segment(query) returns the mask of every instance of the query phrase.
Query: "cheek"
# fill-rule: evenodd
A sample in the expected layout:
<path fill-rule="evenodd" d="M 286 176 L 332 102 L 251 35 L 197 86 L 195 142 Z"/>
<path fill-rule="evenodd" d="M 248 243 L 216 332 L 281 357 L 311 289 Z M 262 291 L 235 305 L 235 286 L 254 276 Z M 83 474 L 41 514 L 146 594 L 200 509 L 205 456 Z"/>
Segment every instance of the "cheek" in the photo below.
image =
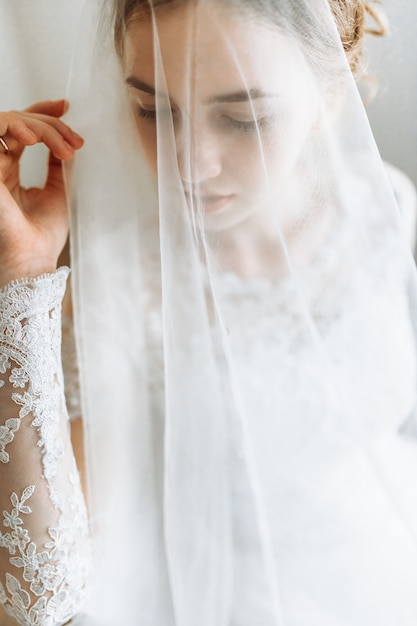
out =
<path fill-rule="evenodd" d="M 315 126 L 319 117 L 319 109 L 303 107 L 299 106 L 293 112 L 290 116 L 287 116 L 276 132 L 266 137 L 263 143 L 263 151 L 267 168 L 269 173 L 275 180 L 282 179 L 282 175 L 290 175 L 299 162 L 305 150 L 315 133 Z"/>
<path fill-rule="evenodd" d="M 149 166 L 154 173 L 157 174 L 158 165 L 157 152 L 157 142 L 156 127 L 148 122 L 137 120 L 136 122 L 136 126 L 138 134 L 139 142 L 146 160 Z"/>
<path fill-rule="evenodd" d="M 242 187 L 249 189 L 255 185 L 257 181 L 265 181 L 264 157 L 266 153 L 266 147 L 262 138 L 260 142 L 257 131 L 253 131 L 235 135 L 225 140 L 218 139 L 218 143 L 221 151 L 222 177 L 238 179 Z"/>

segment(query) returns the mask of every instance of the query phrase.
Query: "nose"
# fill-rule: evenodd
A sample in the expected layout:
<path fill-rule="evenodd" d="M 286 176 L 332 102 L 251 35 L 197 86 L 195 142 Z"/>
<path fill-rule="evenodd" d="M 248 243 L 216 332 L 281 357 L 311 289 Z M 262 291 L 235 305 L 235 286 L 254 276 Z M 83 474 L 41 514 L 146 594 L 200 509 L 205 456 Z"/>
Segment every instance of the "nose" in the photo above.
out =
<path fill-rule="evenodd" d="M 177 156 L 180 175 L 184 185 L 189 186 L 203 183 L 220 175 L 222 169 L 221 148 L 220 138 L 205 125 L 198 125 L 194 124 L 192 128 L 188 128 L 183 131 L 180 138 L 177 137 Z"/>

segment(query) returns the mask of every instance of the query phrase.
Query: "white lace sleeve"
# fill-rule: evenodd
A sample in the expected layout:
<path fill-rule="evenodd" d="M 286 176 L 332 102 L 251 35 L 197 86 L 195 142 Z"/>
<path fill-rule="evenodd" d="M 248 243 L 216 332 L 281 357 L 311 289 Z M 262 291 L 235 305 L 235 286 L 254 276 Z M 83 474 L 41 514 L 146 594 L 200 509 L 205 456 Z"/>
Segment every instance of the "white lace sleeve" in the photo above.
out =
<path fill-rule="evenodd" d="M 16 281 L 0 290 L 0 509 L 3 519 L 0 523 L 0 599 L 7 613 L 23 626 L 62 626 L 78 612 L 83 598 L 88 561 L 88 535 L 86 511 L 70 441 L 68 418 L 65 406 L 60 350 L 61 336 L 61 306 L 68 270 L 62 267 L 55 274 Z"/>
<path fill-rule="evenodd" d="M 62 359 L 65 387 L 65 395 L 68 414 L 71 421 L 81 417 L 79 376 L 73 322 L 71 315 L 62 315 Z"/>

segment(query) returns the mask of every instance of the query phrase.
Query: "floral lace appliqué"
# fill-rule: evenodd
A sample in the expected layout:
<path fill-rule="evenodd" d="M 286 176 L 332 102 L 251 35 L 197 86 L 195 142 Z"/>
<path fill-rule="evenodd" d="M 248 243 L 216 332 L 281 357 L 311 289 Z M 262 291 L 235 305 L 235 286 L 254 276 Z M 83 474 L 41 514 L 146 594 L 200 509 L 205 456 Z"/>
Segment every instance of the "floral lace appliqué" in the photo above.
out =
<path fill-rule="evenodd" d="M 21 444 L 18 431 L 33 426 L 38 434 L 37 448 L 40 452 L 38 468 L 34 467 L 34 485 L 22 485 L 21 490 L 11 490 L 10 507 L 2 511 L 3 528 L 0 532 L 0 547 L 8 551 L 11 571 L 5 573 L 0 585 L 0 599 L 7 613 L 23 626 L 61 626 L 76 614 L 82 602 L 89 559 L 87 518 L 78 475 L 68 441 L 68 431 L 60 354 L 61 334 L 61 306 L 68 270 L 62 268 L 52 275 L 18 281 L 0 290 L 0 382 L 1 406 L 6 408 L 6 419 L 0 413 L 0 463 L 14 468 L 14 449 Z M 56 520 L 47 528 L 41 529 L 36 516 L 45 491 L 43 485 L 47 486 L 48 508 L 52 504 L 51 520 Z M 32 534 L 34 528 L 40 537 L 50 536 L 38 544 Z"/>

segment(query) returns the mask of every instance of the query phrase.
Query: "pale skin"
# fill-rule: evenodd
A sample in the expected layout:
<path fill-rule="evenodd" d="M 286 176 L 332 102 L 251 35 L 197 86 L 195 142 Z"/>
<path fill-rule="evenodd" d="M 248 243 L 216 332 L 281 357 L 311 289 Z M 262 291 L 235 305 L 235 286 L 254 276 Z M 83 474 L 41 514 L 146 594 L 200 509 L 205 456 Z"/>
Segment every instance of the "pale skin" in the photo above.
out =
<path fill-rule="evenodd" d="M 23 276 L 32 277 L 56 270 L 58 258 L 65 244 L 68 234 L 68 222 L 67 205 L 63 181 L 62 162 L 71 160 L 76 152 L 83 144 L 83 139 L 59 119 L 67 107 L 64 100 L 37 103 L 21 112 L 15 111 L 0 113 L 0 134 L 9 146 L 9 154 L 0 149 L 0 287 Z M 38 143 L 43 143 L 50 151 L 47 179 L 43 188 L 26 189 L 21 186 L 20 177 L 20 159 L 24 149 Z"/>
<path fill-rule="evenodd" d="M 65 110 L 65 101 L 37 103 L 23 112 L 0 113 L 0 136 L 4 137 L 10 150 L 7 155 L 0 150 L 0 286 L 25 276 L 30 277 L 54 271 L 68 235 L 67 201 L 64 186 L 62 163 L 71 161 L 76 151 L 82 147 L 83 140 L 59 119 Z M 26 190 L 21 186 L 19 164 L 24 148 L 42 142 L 50 151 L 47 180 L 44 188 Z M 80 472 L 83 477 L 83 454 L 82 421 L 80 417 L 71 423 L 71 432 L 74 451 Z M 213 166 L 213 151 L 206 150 L 204 160 L 199 162 L 202 178 L 215 179 L 227 170 L 222 166 Z M 233 107 L 244 121 L 251 118 L 246 106 L 234 103 Z M 13 623 L 0 608 L 0 625 L 7 626 Z M 223 85 L 213 85 L 213 93 L 206 96 L 230 91 L 230 86 L 225 89 Z M 243 88 L 237 79 L 233 91 L 239 91 Z M 64 308 L 71 309 L 68 297 L 64 303 Z M 227 186 L 225 177 L 224 191 L 236 190 Z M 165 38 L 168 44 L 171 35 L 168 31 Z M 222 188 L 216 186 L 216 194 Z M 208 129 L 203 122 L 203 131 Z M 238 136 L 237 132 L 231 136 Z"/>
<path fill-rule="evenodd" d="M 188 204 L 200 205 L 206 237 L 222 244 L 221 267 L 247 278 L 267 277 L 278 280 L 287 270 L 278 229 L 285 237 L 293 257 L 303 263 L 308 257 L 309 241 L 295 225 L 308 206 L 303 185 L 297 184 L 304 173 L 296 168 L 306 142 L 319 129 L 322 102 L 313 77 L 296 45 L 277 28 L 263 25 L 255 15 L 237 15 L 223 5 L 214 3 L 204 4 L 184 3 L 174 11 L 162 10 L 155 13 L 165 89 L 156 88 L 162 73 L 155 65 L 152 21 L 149 16 L 130 20 L 126 32 L 123 70 L 136 123 L 140 143 L 151 170 L 158 176 L 158 162 L 156 124 L 172 116 L 173 136 L 167 130 L 166 153 L 171 153 L 170 140 L 174 139 L 179 173 Z M 279 222 L 276 222 L 276 211 L 270 206 L 279 207 Z"/>
<path fill-rule="evenodd" d="M 304 81 L 294 81 L 288 70 L 287 58 L 291 56 L 291 67 L 300 65 L 300 71 L 306 73 L 288 43 L 270 30 L 262 33 L 262 42 L 256 39 L 257 55 L 262 65 L 276 67 L 276 75 L 263 86 L 259 65 L 255 64 L 246 44 L 253 36 L 250 22 L 229 23 L 227 30 L 243 64 L 241 69 L 232 64 L 230 53 L 216 28 L 217 8 L 213 6 L 214 15 L 194 16 L 193 10 L 169 12 L 158 24 L 170 99 L 174 104 L 174 115 L 186 116 L 180 70 L 187 59 L 186 50 L 177 34 L 180 26 L 186 33 L 197 17 L 205 23 L 204 36 L 198 61 L 200 74 L 205 79 L 202 85 L 197 85 L 199 109 L 198 119 L 192 120 L 192 130 L 199 153 L 192 156 L 198 171 L 194 172 L 192 180 L 187 180 L 187 172 L 182 171 L 182 145 L 178 142 L 177 155 L 186 190 L 197 183 L 202 194 L 217 198 L 230 197 L 226 210 L 207 215 L 207 228 L 217 231 L 236 226 L 243 220 L 250 228 L 236 228 L 236 246 L 241 239 L 244 250 L 248 249 L 247 231 L 260 230 L 264 232 L 260 238 L 266 245 L 271 230 L 269 219 L 258 219 L 265 214 L 264 178 L 257 146 L 257 134 L 253 119 L 255 113 L 264 133 L 263 146 L 266 156 L 278 140 L 287 147 L 284 151 L 271 150 L 279 159 L 270 166 L 283 177 L 290 179 L 288 168 L 298 153 L 304 136 L 317 121 L 317 107 L 311 105 L 312 93 L 306 75 Z M 23 276 L 34 276 L 54 270 L 68 235 L 68 218 L 62 171 L 62 162 L 71 160 L 83 143 L 83 139 L 60 120 L 65 108 L 65 101 L 37 103 L 24 111 L 0 113 L 0 136 L 4 137 L 10 149 L 7 155 L 0 149 L 0 286 Z M 152 34 L 146 18 L 128 28 L 125 65 L 126 77 L 138 78 L 152 88 L 153 74 Z M 43 142 L 51 152 L 47 180 L 43 189 L 25 189 L 20 185 L 19 162 L 24 148 Z M 138 127 L 141 143 L 150 165 L 155 169 L 155 135 L 152 120 L 138 117 Z M 129 86 L 134 102 L 151 110 L 155 107 L 155 98 L 137 88 L 131 80 Z M 223 100 L 246 89 L 261 93 L 272 92 L 248 102 Z M 282 134 L 280 120 L 288 116 L 288 102 L 310 102 L 307 108 L 301 104 L 286 125 L 286 133 Z M 288 215 L 294 212 L 294 184 L 288 198 L 281 179 L 280 193 Z M 222 24 L 230 16 L 221 14 L 219 18 Z M 225 68 L 221 74 L 214 70 L 219 67 Z M 243 82 L 240 73 L 243 68 L 245 78 Z"/>
<path fill-rule="evenodd" d="M 55 271 L 60 256 L 68 236 L 68 221 L 67 202 L 63 177 L 63 163 L 72 161 L 75 153 L 84 143 L 82 138 L 60 119 L 68 106 L 64 100 L 41 102 L 34 104 L 23 111 L 0 112 L 0 133 L 10 149 L 7 155 L 0 147 L 0 287 L 14 280 L 24 277 L 33 277 L 46 273 Z M 20 159 L 25 148 L 39 143 L 44 144 L 50 151 L 47 176 L 44 187 L 27 189 L 22 187 L 20 179 Z M 74 449 L 80 469 L 83 469 L 82 448 L 82 429 L 81 418 L 72 423 L 71 433 Z M 0 605 L 0 626 L 11 626 L 16 623 L 8 617 Z M 63 307 L 70 307 L 70 301 L 67 297 Z"/>
<path fill-rule="evenodd" d="M 225 262 L 249 277 L 265 271 L 278 247 L 271 233 L 269 219 L 259 219 L 260 215 L 265 216 L 264 173 L 259 167 L 257 123 L 263 134 L 263 147 L 273 155 L 278 154 L 278 162 L 272 166 L 283 171 L 282 153 L 274 149 L 277 138 L 293 148 L 295 159 L 304 134 L 316 123 L 317 109 L 300 105 L 286 133 L 282 134 L 279 120 L 287 115 L 288 101 L 306 102 L 307 96 L 299 91 L 301 84 L 311 97 L 308 81 L 297 82 L 288 74 L 287 63 L 275 61 L 276 75 L 273 82 L 262 83 L 260 66 L 272 66 L 272 59 L 285 59 L 289 56 L 304 70 L 289 43 L 273 31 L 262 32 L 262 42 L 256 27 L 252 33 L 250 21 L 228 24 L 227 30 L 243 64 L 241 68 L 235 65 L 216 25 L 230 19 L 228 15 L 217 15 L 217 8 L 213 6 L 214 13 L 207 16 L 181 10 L 162 16 L 158 25 L 170 100 L 177 117 L 187 119 L 187 107 L 183 100 L 184 86 L 179 78 L 187 56 L 186 36 L 182 45 L 177 35 L 179 26 L 185 33 L 198 17 L 205 25 L 198 62 L 200 75 L 206 79 L 198 87 L 198 116 L 190 120 L 198 153 L 193 155 L 196 169 L 191 180 L 187 180 L 187 172 L 182 169 L 182 143 L 178 141 L 177 154 L 185 189 L 198 183 L 203 194 L 232 196 L 232 200 L 222 215 L 213 213 L 207 227 L 218 233 L 234 227 L 236 248 Z M 20 277 L 32 277 L 55 271 L 68 235 L 67 201 L 63 177 L 63 162 L 70 162 L 84 141 L 60 119 L 66 108 L 65 100 L 36 103 L 24 111 L 0 113 L 0 134 L 10 148 L 7 155 L 0 149 L 0 287 Z M 149 111 L 155 110 L 153 43 L 149 20 L 134 23 L 127 33 L 125 67 L 125 77 L 134 108 L 140 105 Z M 24 189 L 20 182 L 20 158 L 25 148 L 42 142 L 50 151 L 47 179 L 44 188 Z M 140 141 L 152 169 L 156 170 L 156 152 L 155 129 L 152 118 L 137 116 Z M 79 468 L 83 474 L 82 425 L 81 418 L 72 422 L 72 438 Z M 259 234 L 256 241 L 261 243 L 261 253 L 257 244 L 251 256 L 240 254 L 240 246 L 247 252 L 255 229 Z M 254 37 L 259 55 L 252 56 L 246 44 Z M 67 293 L 63 310 L 70 314 L 70 298 Z M 138 89 L 138 80 L 148 86 L 145 91 Z M 252 101 L 241 97 L 250 89 Z M 289 154 L 286 150 L 285 163 L 290 163 Z M 242 268 L 242 258 L 246 258 L 247 266 Z M 69 265 L 69 258 L 61 258 L 62 262 Z M 223 73 L 217 72 L 217 67 L 223 67 Z M 246 77 L 242 83 L 241 69 Z"/>
<path fill-rule="evenodd" d="M 319 122 L 319 104 L 312 97 L 308 82 L 295 82 L 285 69 L 295 64 L 276 64 L 277 73 L 272 96 L 270 75 L 266 87 L 258 79 L 261 73 L 249 53 L 250 46 L 238 51 L 239 58 L 246 61 L 244 72 L 249 84 L 243 84 L 240 69 L 231 64 L 230 55 L 216 28 L 216 22 L 203 18 L 206 49 L 199 56 L 199 75 L 205 79 L 196 87 L 199 94 L 197 117 L 191 119 L 183 98 L 185 91 L 179 79 L 186 55 L 186 45 L 182 49 L 178 31 L 179 24 L 186 30 L 188 21 L 196 17 L 187 12 L 180 11 L 168 14 L 158 25 L 170 101 L 178 120 L 188 119 L 194 135 L 198 137 L 197 152 L 193 155 L 196 166 L 189 181 L 187 171 L 182 169 L 181 140 L 177 146 L 177 156 L 185 189 L 197 184 L 204 197 L 233 197 L 223 213 L 213 211 L 207 220 L 208 229 L 218 233 L 234 227 L 238 262 L 226 259 L 231 266 L 241 264 L 242 256 L 239 247 L 248 250 L 255 226 L 263 249 L 268 252 L 265 262 L 257 247 L 241 272 L 250 277 L 265 273 L 265 267 L 270 265 L 271 254 L 278 249 L 275 240 L 269 241 L 269 222 L 257 217 L 268 213 L 265 207 L 263 171 L 258 171 L 257 135 L 253 128 L 253 118 L 263 123 L 264 148 L 271 145 L 271 155 L 283 156 L 275 147 L 277 138 L 292 147 L 294 163 L 302 146 L 304 134 L 309 133 Z M 0 149 L 0 287 L 20 277 L 33 277 L 54 271 L 68 237 L 67 201 L 63 177 L 63 162 L 70 162 L 84 141 L 60 119 L 66 108 L 65 100 L 36 103 L 24 111 L 0 113 L 0 136 L 4 138 L 10 150 L 7 155 Z M 129 29 L 126 43 L 125 76 L 133 105 L 151 112 L 155 110 L 153 44 L 148 21 L 137 22 Z M 50 152 L 47 180 L 43 188 L 25 189 L 21 186 L 19 164 L 24 148 L 43 142 Z M 152 118 L 143 114 L 136 117 L 141 144 L 151 168 L 156 170 L 156 140 Z M 270 56 L 283 59 L 292 52 L 287 43 L 268 30 L 263 35 L 265 44 L 263 49 L 264 57 L 256 56 L 262 66 L 270 64 Z M 82 422 L 80 417 L 71 424 L 72 440 L 79 468 L 83 476 L 83 459 Z M 284 134 L 279 124 L 279 116 L 284 117 L 286 97 L 291 103 L 295 94 L 299 103 L 292 125 L 286 125 Z M 248 88 L 257 90 L 263 97 L 253 97 L 254 108 L 246 101 L 230 100 L 230 94 L 238 94 Z M 227 31 L 232 39 L 236 34 L 236 49 L 241 38 L 241 25 L 231 23 Z M 0 606 L 0 626 L 11 626 L 14 622 L 7 618 Z M 63 308 L 70 312 L 70 300 L 67 296 Z M 283 168 L 282 163 L 271 163 L 271 169 Z M 289 151 L 284 151 L 286 165 L 290 164 Z M 248 153 L 253 155 L 253 164 L 248 161 Z M 252 36 L 248 22 L 248 41 Z M 290 198 L 298 202 L 291 189 Z M 274 111 L 276 102 L 283 104 Z M 66 265 L 70 259 L 60 258 Z M 285 205 L 291 204 L 286 197 Z"/>
<path fill-rule="evenodd" d="M 8 155 L 0 150 L 0 287 L 16 279 L 23 277 L 35 277 L 44 273 L 55 272 L 59 258 L 62 263 L 69 265 L 68 246 L 65 246 L 69 231 L 67 201 L 63 175 L 63 163 L 72 161 L 75 153 L 84 143 L 83 139 L 68 126 L 59 119 L 68 107 L 65 100 L 38 102 L 20 112 L 16 111 L 0 113 L 0 134 L 5 140 L 9 148 Z M 43 188 L 24 189 L 21 185 L 19 171 L 20 159 L 25 148 L 42 142 L 50 151 L 47 179 Z M 83 469 L 81 418 L 72 422 L 72 437 L 79 467 Z M 71 315 L 71 297 L 68 289 L 63 305 L 64 312 Z"/>

